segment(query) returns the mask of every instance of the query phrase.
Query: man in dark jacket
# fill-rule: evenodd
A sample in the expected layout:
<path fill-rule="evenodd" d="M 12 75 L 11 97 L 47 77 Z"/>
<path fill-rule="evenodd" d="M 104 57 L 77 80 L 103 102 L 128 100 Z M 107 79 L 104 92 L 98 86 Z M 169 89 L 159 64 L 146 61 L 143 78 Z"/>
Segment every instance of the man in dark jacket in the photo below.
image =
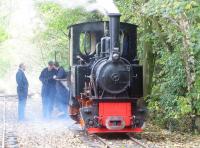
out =
<path fill-rule="evenodd" d="M 48 67 L 43 69 L 41 73 L 39 78 L 42 83 L 42 89 L 41 94 L 42 98 L 43 112 L 43 117 L 45 118 L 49 118 L 51 115 L 51 113 L 53 109 L 54 103 L 54 99 L 56 91 L 55 86 L 56 82 L 53 78 L 53 76 L 57 73 L 55 69 L 53 68 L 54 64 L 52 61 L 49 61 L 48 63 Z"/>
<path fill-rule="evenodd" d="M 56 81 L 56 100 L 57 106 L 60 111 L 66 115 L 67 111 L 67 110 L 69 95 L 68 89 L 62 84 L 62 81 L 66 81 L 65 80 L 67 76 L 67 72 L 66 72 L 63 67 L 59 66 L 59 63 L 57 62 L 55 62 L 54 67 L 57 71 L 57 75 L 53 77 Z"/>
<path fill-rule="evenodd" d="M 29 85 L 26 77 L 24 72 L 26 68 L 24 64 L 25 63 L 21 63 L 19 66 L 19 69 L 17 73 L 16 74 L 17 89 L 18 99 L 18 119 L 19 121 L 24 120 L 25 116 L 24 112 L 25 110 L 26 103 L 28 92 L 28 85 Z"/>

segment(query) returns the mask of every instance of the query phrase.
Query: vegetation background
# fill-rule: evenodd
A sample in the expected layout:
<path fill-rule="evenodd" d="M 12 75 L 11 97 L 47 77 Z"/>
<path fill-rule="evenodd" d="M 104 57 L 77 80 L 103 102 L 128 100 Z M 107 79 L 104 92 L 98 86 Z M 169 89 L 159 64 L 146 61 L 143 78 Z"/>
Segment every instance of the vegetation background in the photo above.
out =
<path fill-rule="evenodd" d="M 7 31 L 7 26 L 8 22 L 9 12 L 10 11 L 6 10 L 5 3 L 5 1 L 3 0 L 1 1 L 0 2 L 0 13 L 1 11 L 0 16 L 0 45 L 9 38 L 9 35 Z M 6 73 L 7 69 L 7 68 L 9 65 L 9 59 L 6 55 L 6 51 L 4 51 L 4 48 L 0 47 L 0 66 L 1 68 L 0 73 L 0 77 L 1 77 Z"/>
<path fill-rule="evenodd" d="M 138 25 L 138 58 L 140 59 L 140 63 L 144 65 L 144 90 L 145 98 L 149 111 L 149 118 L 152 123 L 159 125 L 172 131 L 196 132 L 200 131 L 200 45 L 200 1 L 198 0 L 141 0 L 115 0 L 115 2 L 119 8 L 122 15 L 120 20 L 123 22 L 133 23 Z M 106 20 L 107 18 L 97 12 L 87 12 L 82 8 L 68 9 L 54 3 L 48 2 L 38 3 L 37 7 L 40 13 L 40 17 L 44 21 L 45 27 L 35 35 L 34 42 L 38 45 L 44 63 L 51 58 L 54 59 L 56 52 L 56 57 L 66 69 L 69 65 L 69 44 L 67 27 L 73 24 L 88 21 Z M 6 29 L 6 25 L 2 22 L 6 22 L 6 16 L 2 15 L 0 17 L 0 44 L 10 37 L 8 36 Z M 1 68 L 0 75 L 1 77 L 6 69 L 5 67 L 9 65 L 9 62 L 4 55 L 4 51 L 0 49 L 0 64 Z"/>

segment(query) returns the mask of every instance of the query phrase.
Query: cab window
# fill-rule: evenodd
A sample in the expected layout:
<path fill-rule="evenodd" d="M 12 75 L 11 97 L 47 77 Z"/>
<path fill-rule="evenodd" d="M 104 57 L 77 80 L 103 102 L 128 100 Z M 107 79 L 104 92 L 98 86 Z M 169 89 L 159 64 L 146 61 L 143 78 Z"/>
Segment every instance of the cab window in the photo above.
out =
<path fill-rule="evenodd" d="M 96 42 L 96 38 L 95 33 L 89 32 L 84 32 L 80 34 L 80 50 L 81 54 L 86 55 L 90 55 L 94 53 L 95 52 Z"/>

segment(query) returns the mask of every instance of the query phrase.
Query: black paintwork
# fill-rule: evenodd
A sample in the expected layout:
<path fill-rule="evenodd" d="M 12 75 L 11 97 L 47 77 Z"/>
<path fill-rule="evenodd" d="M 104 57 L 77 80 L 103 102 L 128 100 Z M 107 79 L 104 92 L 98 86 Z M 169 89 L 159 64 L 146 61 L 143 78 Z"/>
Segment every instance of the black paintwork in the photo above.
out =
<path fill-rule="evenodd" d="M 90 56 L 85 55 L 80 52 L 80 34 L 86 32 L 91 32 L 95 34 L 96 38 L 96 43 L 101 43 L 101 38 L 106 34 L 108 29 L 109 29 L 109 22 L 87 22 L 89 23 L 85 23 L 73 25 L 69 27 L 70 33 L 70 51 L 71 69 L 72 73 L 71 78 L 72 76 L 72 86 L 73 96 L 80 96 L 80 93 L 83 92 L 84 84 L 84 80 L 85 82 L 87 78 L 84 76 L 89 76 L 92 65 L 95 60 L 106 55 L 104 51 L 97 59 L 97 55 L 88 55 Z M 141 77 L 138 75 L 142 75 L 141 69 L 143 67 L 139 68 L 138 61 L 135 60 L 137 51 L 136 46 L 137 38 L 136 33 L 137 35 L 137 26 L 135 25 L 130 24 L 126 23 L 120 23 L 120 36 L 124 36 L 123 38 L 121 37 L 120 42 L 124 42 L 121 44 L 119 44 L 120 48 L 123 48 L 123 51 L 121 57 L 127 60 L 132 64 L 131 69 L 137 69 L 133 74 L 131 77 L 131 82 L 135 83 L 135 86 L 130 86 L 131 90 L 132 88 L 137 89 L 137 92 L 133 91 L 128 92 L 133 96 L 130 97 L 141 97 L 143 92 L 142 89 L 142 76 Z M 108 44 L 110 43 L 110 42 L 107 38 Z M 137 74 L 138 77 L 133 77 Z M 78 55 L 81 58 L 77 58 Z M 100 45 L 103 46 L 103 44 Z M 110 37 L 105 37 L 108 38 Z"/>
<path fill-rule="evenodd" d="M 70 55 L 71 77 L 71 83 L 72 95 L 71 104 L 77 104 L 76 108 L 80 106 L 80 114 L 89 128 L 89 121 L 93 121 L 95 127 L 99 126 L 95 118 L 98 114 L 98 102 L 127 102 L 127 101 L 132 103 L 132 114 L 135 115 L 137 114 L 137 100 L 141 97 L 143 97 L 143 74 L 142 67 L 137 59 L 137 26 L 132 24 L 124 23 L 119 23 L 119 15 L 109 15 L 111 21 L 107 22 L 90 22 L 73 25 L 69 27 L 70 47 Z M 92 107 L 81 107 L 78 102 L 75 98 L 80 98 L 80 96 L 89 95 L 88 98 L 93 99 L 93 103 Z M 120 58 L 116 60 L 113 57 L 114 53 L 118 54 Z M 88 47 L 92 51 L 88 54 Z M 91 91 L 88 94 L 88 88 Z M 89 39 L 90 43 L 86 43 Z"/>
<path fill-rule="evenodd" d="M 105 22 L 101 21 L 99 22 L 91 22 L 76 24 L 69 27 L 70 47 L 70 65 L 72 66 L 78 64 L 79 64 L 79 59 L 77 59 L 77 55 L 79 55 L 81 54 L 80 49 L 80 34 L 84 32 L 94 32 L 96 35 L 96 40 L 98 44 L 101 40 L 101 39 L 109 28 L 109 22 Z M 122 23 L 121 21 L 120 26 L 120 34 L 124 33 L 125 34 L 125 38 L 123 40 L 124 44 L 120 46 L 123 46 L 123 50 L 122 57 L 126 58 L 130 63 L 134 63 L 134 61 L 137 55 L 137 26 L 132 24 L 126 23 Z"/>

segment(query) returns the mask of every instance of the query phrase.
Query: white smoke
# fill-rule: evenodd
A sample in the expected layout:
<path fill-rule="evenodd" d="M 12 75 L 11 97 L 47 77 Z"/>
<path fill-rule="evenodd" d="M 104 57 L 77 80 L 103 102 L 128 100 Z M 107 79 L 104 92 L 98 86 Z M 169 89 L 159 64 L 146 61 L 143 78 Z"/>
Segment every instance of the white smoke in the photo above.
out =
<path fill-rule="evenodd" d="M 90 11 L 97 10 L 98 10 L 103 13 L 105 14 L 112 13 L 120 13 L 118 9 L 113 0 L 95 0 L 97 1 L 92 4 L 90 3 L 86 9 Z"/>
<path fill-rule="evenodd" d="M 113 0 L 50 0 L 48 1 L 53 2 L 58 4 L 62 6 L 63 7 L 67 8 L 71 8 L 74 9 L 72 8 L 82 7 L 86 9 L 88 11 L 92 11 L 97 10 L 104 14 L 115 13 L 120 13 L 118 9 Z"/>

